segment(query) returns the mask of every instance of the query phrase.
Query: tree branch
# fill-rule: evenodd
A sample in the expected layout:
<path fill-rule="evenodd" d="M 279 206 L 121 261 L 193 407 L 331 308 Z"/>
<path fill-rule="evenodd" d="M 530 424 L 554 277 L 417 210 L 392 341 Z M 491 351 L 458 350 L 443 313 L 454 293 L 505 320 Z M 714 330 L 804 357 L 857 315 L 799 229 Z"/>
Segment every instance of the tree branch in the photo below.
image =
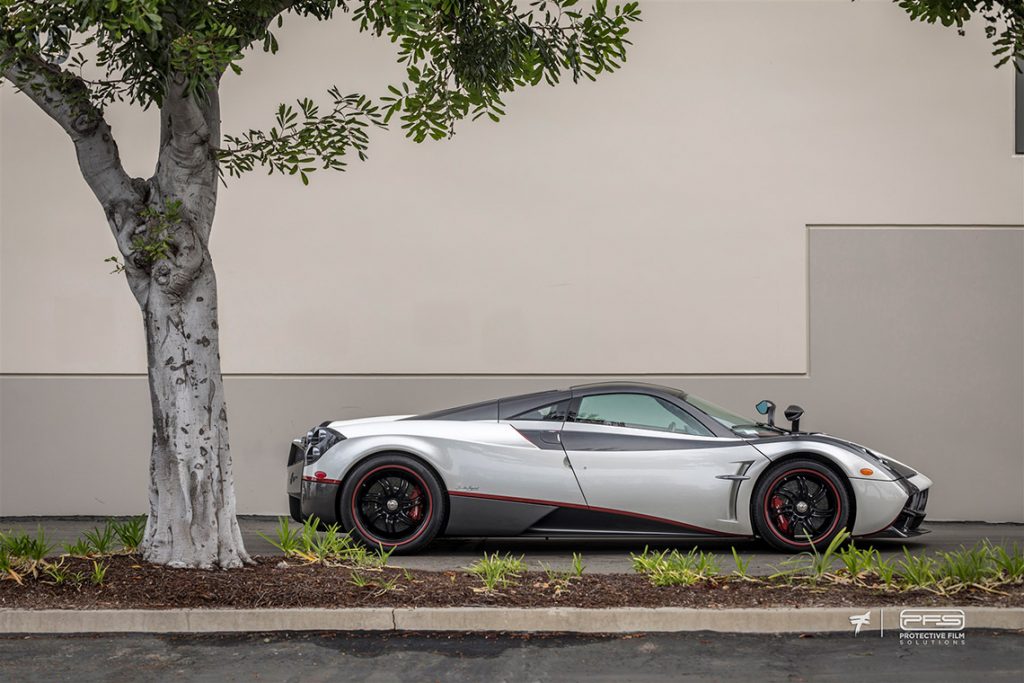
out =
<path fill-rule="evenodd" d="M 183 78 L 172 78 L 161 108 L 161 145 L 154 179 L 164 200 L 175 199 L 182 201 L 186 217 L 204 241 L 208 239 L 216 205 L 218 171 L 215 150 L 219 144 L 220 132 L 219 83 L 214 82 L 204 89 L 201 96 L 188 93 Z"/>
<path fill-rule="evenodd" d="M 110 127 L 97 107 L 90 101 L 88 87 L 81 79 L 35 56 L 14 56 L 11 51 L 2 51 L 0 55 L 0 64 L 4 65 L 0 76 L 9 81 L 34 102 L 66 131 L 74 144 L 82 175 L 110 218 L 115 205 L 136 200 L 139 193 L 121 163 L 117 146 Z"/>

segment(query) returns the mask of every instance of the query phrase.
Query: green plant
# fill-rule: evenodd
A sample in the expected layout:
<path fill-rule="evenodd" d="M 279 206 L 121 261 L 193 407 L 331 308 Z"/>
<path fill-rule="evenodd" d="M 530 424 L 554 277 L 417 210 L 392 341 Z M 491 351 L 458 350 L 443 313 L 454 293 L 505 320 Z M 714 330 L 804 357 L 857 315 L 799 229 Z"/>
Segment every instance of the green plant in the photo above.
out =
<path fill-rule="evenodd" d="M 646 547 L 641 555 L 631 554 L 634 571 L 646 575 L 654 586 L 692 585 L 700 581 L 713 580 L 720 573 L 715 555 L 711 552 L 706 553 L 695 548 L 685 555 L 674 549 L 670 553 L 666 550 L 654 553 Z"/>
<path fill-rule="evenodd" d="M 62 585 L 69 582 L 70 573 L 62 558 L 57 563 L 50 563 L 45 566 L 43 570 L 45 575 L 49 578 L 54 585 Z"/>
<path fill-rule="evenodd" d="M 583 562 L 583 557 L 581 553 L 573 552 L 573 573 L 576 578 L 580 578 L 583 574 L 585 569 L 585 565 Z"/>
<path fill-rule="evenodd" d="M 961 547 L 958 551 L 940 553 L 934 568 L 936 580 L 944 590 L 955 591 L 968 586 L 983 588 L 999 583 L 1001 572 L 993 557 L 992 546 L 986 542 L 969 549 Z"/>
<path fill-rule="evenodd" d="M 21 575 L 15 568 L 14 563 L 7 549 L 0 547 L 0 578 L 5 579 L 10 578 L 20 585 L 24 582 Z"/>
<path fill-rule="evenodd" d="M 182 202 L 178 200 L 167 200 L 163 209 L 147 206 L 138 212 L 137 216 L 146 226 L 145 231 L 135 235 L 130 242 L 138 267 L 145 267 L 170 256 L 173 244 L 171 233 L 182 222 Z M 117 262 L 115 256 L 104 260 L 109 261 L 114 258 L 115 268 L 124 269 L 123 265 Z"/>
<path fill-rule="evenodd" d="M 109 520 L 102 528 L 93 528 L 92 530 L 84 532 L 85 538 L 89 544 L 93 555 L 102 556 L 110 555 L 114 552 L 116 535 L 112 524 Z"/>
<path fill-rule="evenodd" d="M 877 553 L 872 546 L 867 549 L 859 549 L 852 543 L 839 550 L 836 554 L 845 571 L 854 582 L 860 582 L 873 571 L 875 565 L 874 560 Z"/>
<path fill-rule="evenodd" d="M 903 549 L 904 559 L 897 562 L 896 569 L 903 584 L 909 588 L 919 588 L 927 590 L 933 590 L 936 583 L 935 570 L 935 561 L 925 556 L 914 556 L 905 548 Z"/>
<path fill-rule="evenodd" d="M 143 542 L 147 520 L 147 515 L 140 515 L 128 519 L 122 522 L 111 520 L 111 524 L 114 532 L 124 551 L 130 554 L 136 553 Z"/>
<path fill-rule="evenodd" d="M 349 566 L 365 570 L 382 570 L 387 564 L 395 548 L 385 549 L 382 544 L 372 550 L 361 544 L 356 542 L 347 534 L 341 531 L 340 526 L 336 523 L 321 529 L 322 525 L 318 518 L 310 517 L 298 528 L 292 528 L 288 519 L 283 517 L 278 520 L 276 532 L 276 540 L 261 533 L 259 535 L 281 551 L 287 558 L 296 558 L 308 563 L 316 563 L 334 566 L 339 565 Z"/>
<path fill-rule="evenodd" d="M 469 572 L 479 578 L 484 584 L 486 592 L 494 591 L 498 587 L 507 587 L 527 569 L 522 557 L 513 557 L 510 553 L 502 556 L 495 552 L 489 556 L 485 553 L 482 559 L 475 562 L 468 568 Z"/>
<path fill-rule="evenodd" d="M 80 539 L 72 544 L 62 544 L 66 555 L 79 558 L 87 558 L 91 553 L 92 547 L 88 540 Z"/>
<path fill-rule="evenodd" d="M 284 517 L 279 517 L 276 531 L 277 537 L 276 541 L 261 532 L 257 532 L 259 536 L 281 551 L 286 556 L 292 556 L 300 547 L 300 542 L 301 530 L 295 530 L 291 529 L 288 518 Z"/>
<path fill-rule="evenodd" d="M 881 581 L 884 587 L 888 589 L 894 588 L 897 580 L 896 569 L 894 560 L 883 560 L 880 554 L 876 552 L 873 557 L 872 573 Z"/>
<path fill-rule="evenodd" d="M 839 547 L 849 539 L 851 535 L 843 528 L 836 535 L 824 550 L 820 552 L 808 535 L 808 540 L 811 549 L 786 560 L 782 564 L 786 569 L 773 575 L 772 578 L 783 577 L 808 579 L 817 582 L 827 577 L 835 562 Z"/>
<path fill-rule="evenodd" d="M 745 580 L 751 580 L 749 574 L 749 566 L 751 562 L 751 558 L 744 559 L 740 557 L 735 547 L 731 547 L 731 552 L 736 568 L 733 573 L 735 575 L 739 578 Z"/>
<path fill-rule="evenodd" d="M 992 560 L 995 565 L 1006 582 L 1018 583 L 1024 581 L 1024 553 L 1018 544 L 1015 543 L 1011 549 L 998 545 L 992 547 Z"/>
<path fill-rule="evenodd" d="M 365 577 L 361 572 L 357 572 L 353 571 L 355 572 L 351 572 L 351 577 L 350 582 L 357 587 L 363 588 L 372 585 L 372 581 L 367 577 Z"/>
<path fill-rule="evenodd" d="M 55 546 L 46 539 L 44 530 L 38 526 L 35 538 L 26 534 L 0 534 L 0 553 L 4 554 L 6 558 L 4 563 L 7 569 L 0 572 L 5 573 L 13 579 L 16 575 L 19 579 L 29 574 L 34 577 L 38 575 L 40 568 L 45 566 L 45 558 L 51 554 Z"/>
<path fill-rule="evenodd" d="M 94 561 L 92 563 L 93 568 L 90 577 L 90 579 L 93 585 L 101 586 L 104 582 L 109 565 L 105 563 Z"/>

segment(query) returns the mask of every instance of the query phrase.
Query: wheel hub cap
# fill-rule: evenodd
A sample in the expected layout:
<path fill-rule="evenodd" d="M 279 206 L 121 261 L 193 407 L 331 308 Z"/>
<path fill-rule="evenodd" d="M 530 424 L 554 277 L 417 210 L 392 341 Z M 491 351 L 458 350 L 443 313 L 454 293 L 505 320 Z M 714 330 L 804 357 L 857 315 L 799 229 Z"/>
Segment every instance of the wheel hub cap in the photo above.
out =
<path fill-rule="evenodd" d="M 807 512 L 809 508 L 808 503 L 804 501 L 800 501 L 796 503 L 795 508 L 797 512 L 802 514 Z"/>
<path fill-rule="evenodd" d="M 397 510 L 399 506 L 399 502 L 395 499 L 389 499 L 386 503 L 386 507 L 388 511 L 393 512 Z"/>

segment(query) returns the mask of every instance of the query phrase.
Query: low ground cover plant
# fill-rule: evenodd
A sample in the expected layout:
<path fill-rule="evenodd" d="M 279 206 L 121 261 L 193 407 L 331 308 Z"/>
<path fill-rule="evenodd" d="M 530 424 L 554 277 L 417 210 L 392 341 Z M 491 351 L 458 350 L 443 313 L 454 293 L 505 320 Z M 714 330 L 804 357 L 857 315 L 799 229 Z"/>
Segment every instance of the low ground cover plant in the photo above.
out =
<path fill-rule="evenodd" d="M 655 552 L 646 547 L 641 555 L 631 554 L 634 571 L 648 576 L 654 586 L 672 586 L 681 585 L 688 586 L 703 581 L 715 582 L 720 578 L 717 560 L 713 553 L 706 553 L 695 548 L 683 555 L 678 550 Z"/>
<path fill-rule="evenodd" d="M 276 539 L 263 534 L 259 535 L 280 550 L 286 558 L 299 560 L 307 564 L 322 564 L 330 566 L 346 566 L 365 571 L 380 570 L 386 566 L 393 551 L 382 546 L 371 549 L 356 541 L 343 531 L 337 523 L 325 527 L 316 516 L 308 518 L 301 526 L 293 528 L 287 518 L 279 518 L 276 533 Z"/>
<path fill-rule="evenodd" d="M 468 567 L 468 571 L 480 579 L 484 585 L 483 590 L 489 592 L 494 591 L 499 587 L 504 588 L 509 586 L 518 580 L 527 570 L 526 564 L 523 560 L 523 556 L 515 557 L 507 553 L 501 557 L 497 551 L 490 555 L 484 554 L 483 558 L 475 562 Z"/>
<path fill-rule="evenodd" d="M 1024 584 L 1024 550 L 1017 544 L 1005 547 L 983 541 L 972 547 L 932 555 L 914 554 L 904 547 L 902 558 L 886 559 L 873 547 L 859 548 L 849 540 L 849 534 L 843 531 L 823 550 L 812 545 L 810 550 L 783 561 L 777 571 L 765 577 L 756 577 L 749 574 L 750 559 L 743 559 L 733 547 L 732 553 L 736 568 L 730 575 L 721 575 L 714 555 L 694 549 L 684 555 L 677 550 L 656 552 L 646 548 L 641 555 L 632 555 L 634 571 L 647 577 L 654 586 L 694 585 L 699 582 L 718 582 L 731 579 L 776 584 L 851 585 L 878 590 L 904 592 L 912 590 L 923 590 L 942 595 L 951 595 L 969 588 L 998 593 L 1001 586 Z"/>
<path fill-rule="evenodd" d="M 920 591 L 946 597 L 965 591 L 1017 596 L 1024 587 L 1024 551 L 1019 544 L 1004 546 L 985 541 L 953 551 L 934 553 L 914 553 L 905 548 L 901 556 L 885 557 L 874 547 L 858 547 L 845 531 L 825 548 L 811 546 L 807 552 L 785 559 L 766 577 L 750 573 L 751 559 L 731 548 L 733 568 L 721 569 L 718 554 L 694 548 L 688 551 L 647 549 L 631 556 L 634 571 L 655 587 L 694 586 L 729 588 L 756 584 L 777 590 L 788 586 L 826 593 L 830 586 L 857 588 L 892 595 Z M 140 566 L 135 556 L 145 531 L 145 516 L 120 521 L 111 519 L 58 550 L 41 528 L 34 533 L 0 532 L 0 582 L 10 586 L 32 582 L 79 591 L 89 586 L 104 587 L 113 568 L 116 576 Z M 423 579 L 389 566 L 390 549 L 368 547 L 352 539 L 335 524 L 325 526 L 315 517 L 297 526 L 281 518 L 274 538 L 263 536 L 284 554 L 284 562 L 275 562 L 278 568 L 318 566 L 349 569 L 339 581 L 365 590 L 371 599 L 396 591 L 414 594 Z M 525 589 L 560 599 L 588 590 L 583 555 L 574 552 L 571 567 L 557 569 L 541 564 L 541 571 L 530 574 L 523 557 L 493 552 L 465 567 L 465 575 L 480 581 L 474 592 L 511 596 Z M 457 574 L 451 571 L 453 587 Z"/>
<path fill-rule="evenodd" d="M 97 560 L 117 554 L 135 554 L 141 544 L 145 529 L 146 516 L 137 516 L 124 521 L 110 519 L 101 527 L 97 527 L 85 532 L 82 537 L 72 543 L 63 545 L 64 554 L 55 555 L 56 545 L 48 540 L 43 529 L 39 526 L 34 536 L 27 533 L 0 532 L 0 580 L 12 580 L 20 584 L 27 578 L 37 578 L 59 585 L 81 586 L 87 578 L 83 572 L 71 571 L 66 564 L 66 558 L 92 559 L 92 571 L 88 578 L 94 585 L 101 586 L 105 581 L 108 564 Z"/>

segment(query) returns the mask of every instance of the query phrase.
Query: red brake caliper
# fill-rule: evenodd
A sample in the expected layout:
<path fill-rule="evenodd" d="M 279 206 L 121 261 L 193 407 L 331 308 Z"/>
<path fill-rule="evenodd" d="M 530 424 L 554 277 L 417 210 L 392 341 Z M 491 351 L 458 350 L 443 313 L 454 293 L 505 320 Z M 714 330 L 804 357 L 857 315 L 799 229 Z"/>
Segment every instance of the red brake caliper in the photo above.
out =
<path fill-rule="evenodd" d="M 771 506 L 775 512 L 780 530 L 784 533 L 788 533 L 789 529 L 789 520 L 779 512 L 785 504 L 785 500 L 776 494 L 771 501 Z"/>
<path fill-rule="evenodd" d="M 411 520 L 418 521 L 422 513 L 422 504 L 418 501 L 417 504 L 410 510 L 408 515 Z M 418 500 L 420 497 L 420 492 L 417 487 L 413 487 L 411 492 L 409 498 Z"/>

